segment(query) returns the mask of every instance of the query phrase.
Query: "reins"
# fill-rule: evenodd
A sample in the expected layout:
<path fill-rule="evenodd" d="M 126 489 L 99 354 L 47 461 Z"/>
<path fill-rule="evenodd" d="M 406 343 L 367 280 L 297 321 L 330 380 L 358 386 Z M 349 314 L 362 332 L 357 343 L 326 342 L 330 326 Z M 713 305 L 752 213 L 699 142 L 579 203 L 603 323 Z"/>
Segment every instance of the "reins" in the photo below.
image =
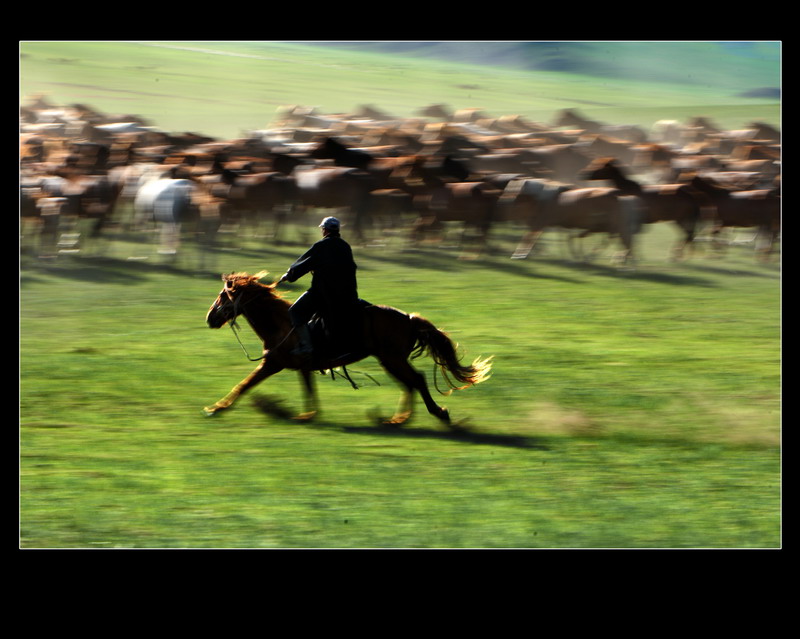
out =
<path fill-rule="evenodd" d="M 229 300 L 233 305 L 233 316 L 228 322 L 232 331 L 245 355 L 249 361 L 258 361 L 264 359 L 266 353 L 259 357 L 251 357 L 244 345 L 239 336 L 239 329 L 236 321 L 240 313 L 239 311 L 240 303 L 239 298 L 234 298 L 227 283 L 225 284 L 224 290 Z"/>
<path fill-rule="evenodd" d="M 258 357 L 251 357 L 248 352 L 241 340 L 239 336 L 239 331 L 238 326 L 236 323 L 236 317 L 228 322 L 239 344 L 245 355 L 249 361 L 258 361 L 264 359 L 266 353 Z"/>

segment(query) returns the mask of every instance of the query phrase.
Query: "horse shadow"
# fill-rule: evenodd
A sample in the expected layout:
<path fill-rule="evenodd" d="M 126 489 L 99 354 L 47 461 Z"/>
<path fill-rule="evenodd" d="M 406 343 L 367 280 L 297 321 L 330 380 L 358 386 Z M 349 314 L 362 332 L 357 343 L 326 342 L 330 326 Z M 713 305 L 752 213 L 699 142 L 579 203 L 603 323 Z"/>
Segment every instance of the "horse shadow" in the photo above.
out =
<path fill-rule="evenodd" d="M 550 262 L 583 274 L 591 274 L 621 280 L 638 280 L 661 284 L 684 286 L 695 286 L 707 288 L 716 288 L 717 284 L 706 278 L 691 274 L 684 274 L 672 272 L 662 272 L 640 269 L 625 270 L 620 268 L 616 265 L 597 262 L 587 262 L 559 259 L 554 259 Z"/>
<path fill-rule="evenodd" d="M 477 431 L 471 421 L 466 419 L 453 422 L 448 430 L 418 426 L 412 427 L 403 427 L 384 423 L 386 418 L 374 410 L 367 414 L 372 425 L 362 426 L 343 425 L 316 419 L 313 422 L 298 420 L 282 401 L 260 395 L 252 398 L 253 405 L 261 412 L 274 419 L 304 425 L 314 429 L 337 430 L 344 433 L 363 436 L 445 440 L 475 445 L 486 445 L 535 450 L 549 450 L 549 448 L 540 438 L 511 434 L 490 433 Z"/>

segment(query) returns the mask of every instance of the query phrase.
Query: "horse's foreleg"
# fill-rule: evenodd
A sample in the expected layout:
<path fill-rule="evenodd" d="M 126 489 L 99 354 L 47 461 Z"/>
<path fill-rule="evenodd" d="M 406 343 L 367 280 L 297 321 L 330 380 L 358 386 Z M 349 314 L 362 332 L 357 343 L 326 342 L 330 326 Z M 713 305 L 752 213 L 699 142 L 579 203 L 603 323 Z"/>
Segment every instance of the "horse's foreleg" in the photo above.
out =
<path fill-rule="evenodd" d="M 295 419 L 301 421 L 310 421 L 315 417 L 318 411 L 318 402 L 315 385 L 312 376 L 311 371 L 307 370 L 301 370 L 301 375 L 304 385 L 305 395 L 304 399 L 305 403 L 305 411 L 297 416 Z"/>
<path fill-rule="evenodd" d="M 620 265 L 624 269 L 633 269 L 635 259 L 634 252 L 634 248 L 633 244 L 634 238 L 626 235 L 620 238 L 621 242 L 623 246 L 623 250 L 619 260 Z"/>
<path fill-rule="evenodd" d="M 758 232 L 755 239 L 755 252 L 758 260 L 764 262 L 768 261 L 773 253 L 778 237 L 779 232 L 770 226 L 766 225 L 759 228 Z"/>
<path fill-rule="evenodd" d="M 162 222 L 160 230 L 160 240 L 159 253 L 166 255 L 175 255 L 179 249 L 181 227 L 180 223 L 172 222 Z"/>
<path fill-rule="evenodd" d="M 273 209 L 273 236 L 275 244 L 280 244 L 282 232 L 290 218 L 290 205 L 286 203 L 277 204 Z"/>
<path fill-rule="evenodd" d="M 691 249 L 695 233 L 695 226 L 691 221 L 685 220 L 675 220 L 681 233 L 681 237 L 678 238 L 670 251 L 670 260 L 677 261 L 683 259 L 687 249 Z"/>
<path fill-rule="evenodd" d="M 545 229 L 539 229 L 537 230 L 532 230 L 525 234 L 516 249 L 512 255 L 512 259 L 526 259 L 529 255 L 535 246 Z"/>
<path fill-rule="evenodd" d="M 270 362 L 265 358 L 257 368 L 247 377 L 238 384 L 224 397 L 212 405 L 204 408 L 204 412 L 209 416 L 213 415 L 222 410 L 230 408 L 239 396 L 268 377 L 280 371 L 283 367 Z"/>

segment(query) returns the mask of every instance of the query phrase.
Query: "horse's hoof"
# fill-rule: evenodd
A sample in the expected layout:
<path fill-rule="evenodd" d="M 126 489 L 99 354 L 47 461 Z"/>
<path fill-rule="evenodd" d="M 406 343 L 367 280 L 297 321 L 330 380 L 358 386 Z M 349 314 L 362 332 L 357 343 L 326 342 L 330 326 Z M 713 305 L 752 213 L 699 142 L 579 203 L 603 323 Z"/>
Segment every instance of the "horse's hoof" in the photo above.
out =
<path fill-rule="evenodd" d="M 394 415 L 393 417 L 381 421 L 381 426 L 390 427 L 399 427 L 405 424 L 409 420 L 411 416 L 411 412 L 405 412 Z"/>
<path fill-rule="evenodd" d="M 313 420 L 317 415 L 317 411 L 309 411 L 311 412 L 302 413 L 295 416 L 292 420 L 299 422 L 309 422 Z"/>
<path fill-rule="evenodd" d="M 220 412 L 230 407 L 229 406 L 219 405 L 215 404 L 215 405 L 204 407 L 203 411 L 205 415 L 210 417 L 215 415 Z"/>

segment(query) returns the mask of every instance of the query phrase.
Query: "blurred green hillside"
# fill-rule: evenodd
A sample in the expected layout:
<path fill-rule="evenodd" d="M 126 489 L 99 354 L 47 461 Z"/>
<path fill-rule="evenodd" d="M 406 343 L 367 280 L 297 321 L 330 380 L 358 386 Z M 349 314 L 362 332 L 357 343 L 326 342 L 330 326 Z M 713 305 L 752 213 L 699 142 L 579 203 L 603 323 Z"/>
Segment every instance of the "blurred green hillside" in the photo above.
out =
<path fill-rule="evenodd" d="M 210 41 L 202 42 L 31 42 L 20 42 L 20 103 L 41 92 L 57 105 L 80 103 L 110 114 L 133 114 L 147 118 L 156 126 L 169 131 L 193 131 L 217 137 L 231 137 L 272 124 L 277 108 L 291 103 L 312 106 L 324 113 L 353 113 L 360 105 L 372 105 L 395 117 L 414 117 L 428 104 L 444 104 L 452 109 L 481 108 L 491 117 L 516 113 L 535 121 L 551 123 L 562 108 L 579 108 L 586 117 L 611 124 L 628 124 L 649 127 L 658 120 L 707 117 L 723 128 L 740 128 L 755 119 L 780 126 L 780 43 L 737 43 L 513 42 L 507 43 L 401 42 L 359 43 Z"/>
<path fill-rule="evenodd" d="M 357 51 L 476 64 L 531 71 L 550 71 L 640 81 L 713 86 L 742 92 L 763 89 L 780 89 L 780 42 L 380 42 L 376 43 L 316 43 L 323 46 L 333 46 Z"/>

